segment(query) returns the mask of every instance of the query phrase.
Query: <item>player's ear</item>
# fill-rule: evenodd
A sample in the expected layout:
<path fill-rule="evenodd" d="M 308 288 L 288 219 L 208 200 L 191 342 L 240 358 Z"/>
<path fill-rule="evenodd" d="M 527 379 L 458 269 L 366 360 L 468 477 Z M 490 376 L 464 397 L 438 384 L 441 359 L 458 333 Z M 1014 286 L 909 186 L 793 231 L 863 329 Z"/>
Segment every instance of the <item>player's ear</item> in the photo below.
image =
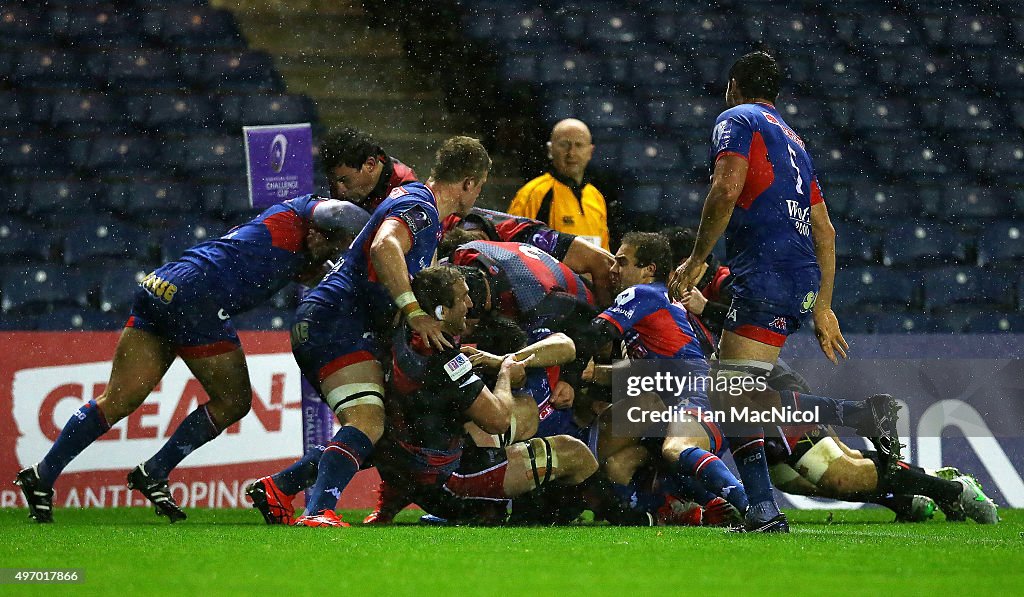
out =
<path fill-rule="evenodd" d="M 547 155 L 548 159 L 553 159 L 552 150 L 552 145 L 551 141 L 547 141 L 549 142 L 546 142 Z"/>
<path fill-rule="evenodd" d="M 364 165 L 368 172 L 373 172 L 379 163 L 379 160 L 374 156 L 370 156 L 365 160 Z"/>

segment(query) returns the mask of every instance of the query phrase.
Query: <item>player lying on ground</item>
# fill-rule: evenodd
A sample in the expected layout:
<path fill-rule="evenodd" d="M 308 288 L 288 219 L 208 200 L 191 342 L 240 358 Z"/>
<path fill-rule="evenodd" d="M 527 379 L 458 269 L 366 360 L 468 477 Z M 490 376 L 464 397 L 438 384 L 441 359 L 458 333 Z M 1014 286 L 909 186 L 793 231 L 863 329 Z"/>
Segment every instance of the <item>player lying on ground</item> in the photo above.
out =
<path fill-rule="evenodd" d="M 185 457 L 248 413 L 253 399 L 245 358 L 230 318 L 263 303 L 291 281 L 318 280 L 323 274 L 323 266 L 363 227 L 368 217 L 364 211 L 348 202 L 305 196 L 279 203 L 220 238 L 204 242 L 185 252 L 179 260 L 161 266 L 142 281 L 136 293 L 130 317 L 118 343 L 105 392 L 79 409 L 70 419 L 44 459 L 19 473 L 16 481 L 24 493 L 33 519 L 39 522 L 52 522 L 53 484 L 67 464 L 116 423 L 137 409 L 160 381 L 177 356 L 181 357 L 211 398 L 186 417 L 159 452 L 129 473 L 128 486 L 143 493 L 162 515 L 174 522 L 186 517 L 170 495 L 167 480 L 170 473 Z"/>
<path fill-rule="evenodd" d="M 430 179 L 424 184 L 412 183 L 396 188 L 376 210 L 336 267 L 300 301 L 292 331 L 292 351 L 303 374 L 337 415 L 342 427 L 323 450 L 312 449 L 284 473 L 292 482 L 280 488 L 290 495 L 289 486 L 299 487 L 312 469 L 317 469 L 317 480 L 311 489 L 307 510 L 311 516 L 334 508 L 341 493 L 372 452 L 384 429 L 384 379 L 379 355 L 398 311 L 405 314 L 409 323 L 431 347 L 442 349 L 450 344 L 441 333 L 439 320 L 422 310 L 410 285 L 410 276 L 430 265 L 435 253 L 442 219 L 453 213 L 464 214 L 472 207 L 485 183 L 491 162 L 480 141 L 466 137 L 453 137 L 440 146 Z"/>

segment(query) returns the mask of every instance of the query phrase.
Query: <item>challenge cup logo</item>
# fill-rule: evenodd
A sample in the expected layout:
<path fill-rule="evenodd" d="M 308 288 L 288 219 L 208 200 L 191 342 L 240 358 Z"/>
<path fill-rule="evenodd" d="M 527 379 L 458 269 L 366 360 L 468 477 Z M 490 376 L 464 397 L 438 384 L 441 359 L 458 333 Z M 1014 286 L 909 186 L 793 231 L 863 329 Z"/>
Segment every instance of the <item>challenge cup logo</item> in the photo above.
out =
<path fill-rule="evenodd" d="M 284 134 L 277 134 L 273 139 L 270 152 L 271 162 L 271 167 L 275 173 L 280 173 L 284 166 L 287 154 L 287 149 L 288 141 Z"/>

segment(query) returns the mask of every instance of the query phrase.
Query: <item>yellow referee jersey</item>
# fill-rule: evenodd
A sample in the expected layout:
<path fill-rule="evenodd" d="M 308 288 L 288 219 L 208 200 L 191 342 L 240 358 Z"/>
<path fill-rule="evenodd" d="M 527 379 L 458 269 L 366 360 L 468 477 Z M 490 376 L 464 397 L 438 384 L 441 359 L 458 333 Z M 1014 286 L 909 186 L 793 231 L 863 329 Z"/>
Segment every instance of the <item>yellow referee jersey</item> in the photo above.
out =
<path fill-rule="evenodd" d="M 585 180 L 582 185 L 576 185 L 575 181 L 549 172 L 532 180 L 519 189 L 508 210 L 509 214 L 540 220 L 555 230 L 576 235 L 605 249 L 610 251 L 606 201 L 604 197 L 595 187 Z"/>

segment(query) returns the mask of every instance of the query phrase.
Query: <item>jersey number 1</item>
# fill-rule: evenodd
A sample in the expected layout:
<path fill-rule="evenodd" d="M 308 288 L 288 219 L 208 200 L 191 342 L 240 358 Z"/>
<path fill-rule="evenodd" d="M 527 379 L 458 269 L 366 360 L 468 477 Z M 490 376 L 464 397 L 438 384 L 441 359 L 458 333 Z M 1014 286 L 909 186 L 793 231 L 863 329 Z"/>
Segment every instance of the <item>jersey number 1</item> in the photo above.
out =
<path fill-rule="evenodd" d="M 792 145 L 787 144 L 787 148 L 790 155 L 791 163 L 795 171 L 796 175 L 796 192 L 801 195 L 805 194 L 802 189 L 802 179 L 799 168 L 795 161 L 797 155 Z"/>

